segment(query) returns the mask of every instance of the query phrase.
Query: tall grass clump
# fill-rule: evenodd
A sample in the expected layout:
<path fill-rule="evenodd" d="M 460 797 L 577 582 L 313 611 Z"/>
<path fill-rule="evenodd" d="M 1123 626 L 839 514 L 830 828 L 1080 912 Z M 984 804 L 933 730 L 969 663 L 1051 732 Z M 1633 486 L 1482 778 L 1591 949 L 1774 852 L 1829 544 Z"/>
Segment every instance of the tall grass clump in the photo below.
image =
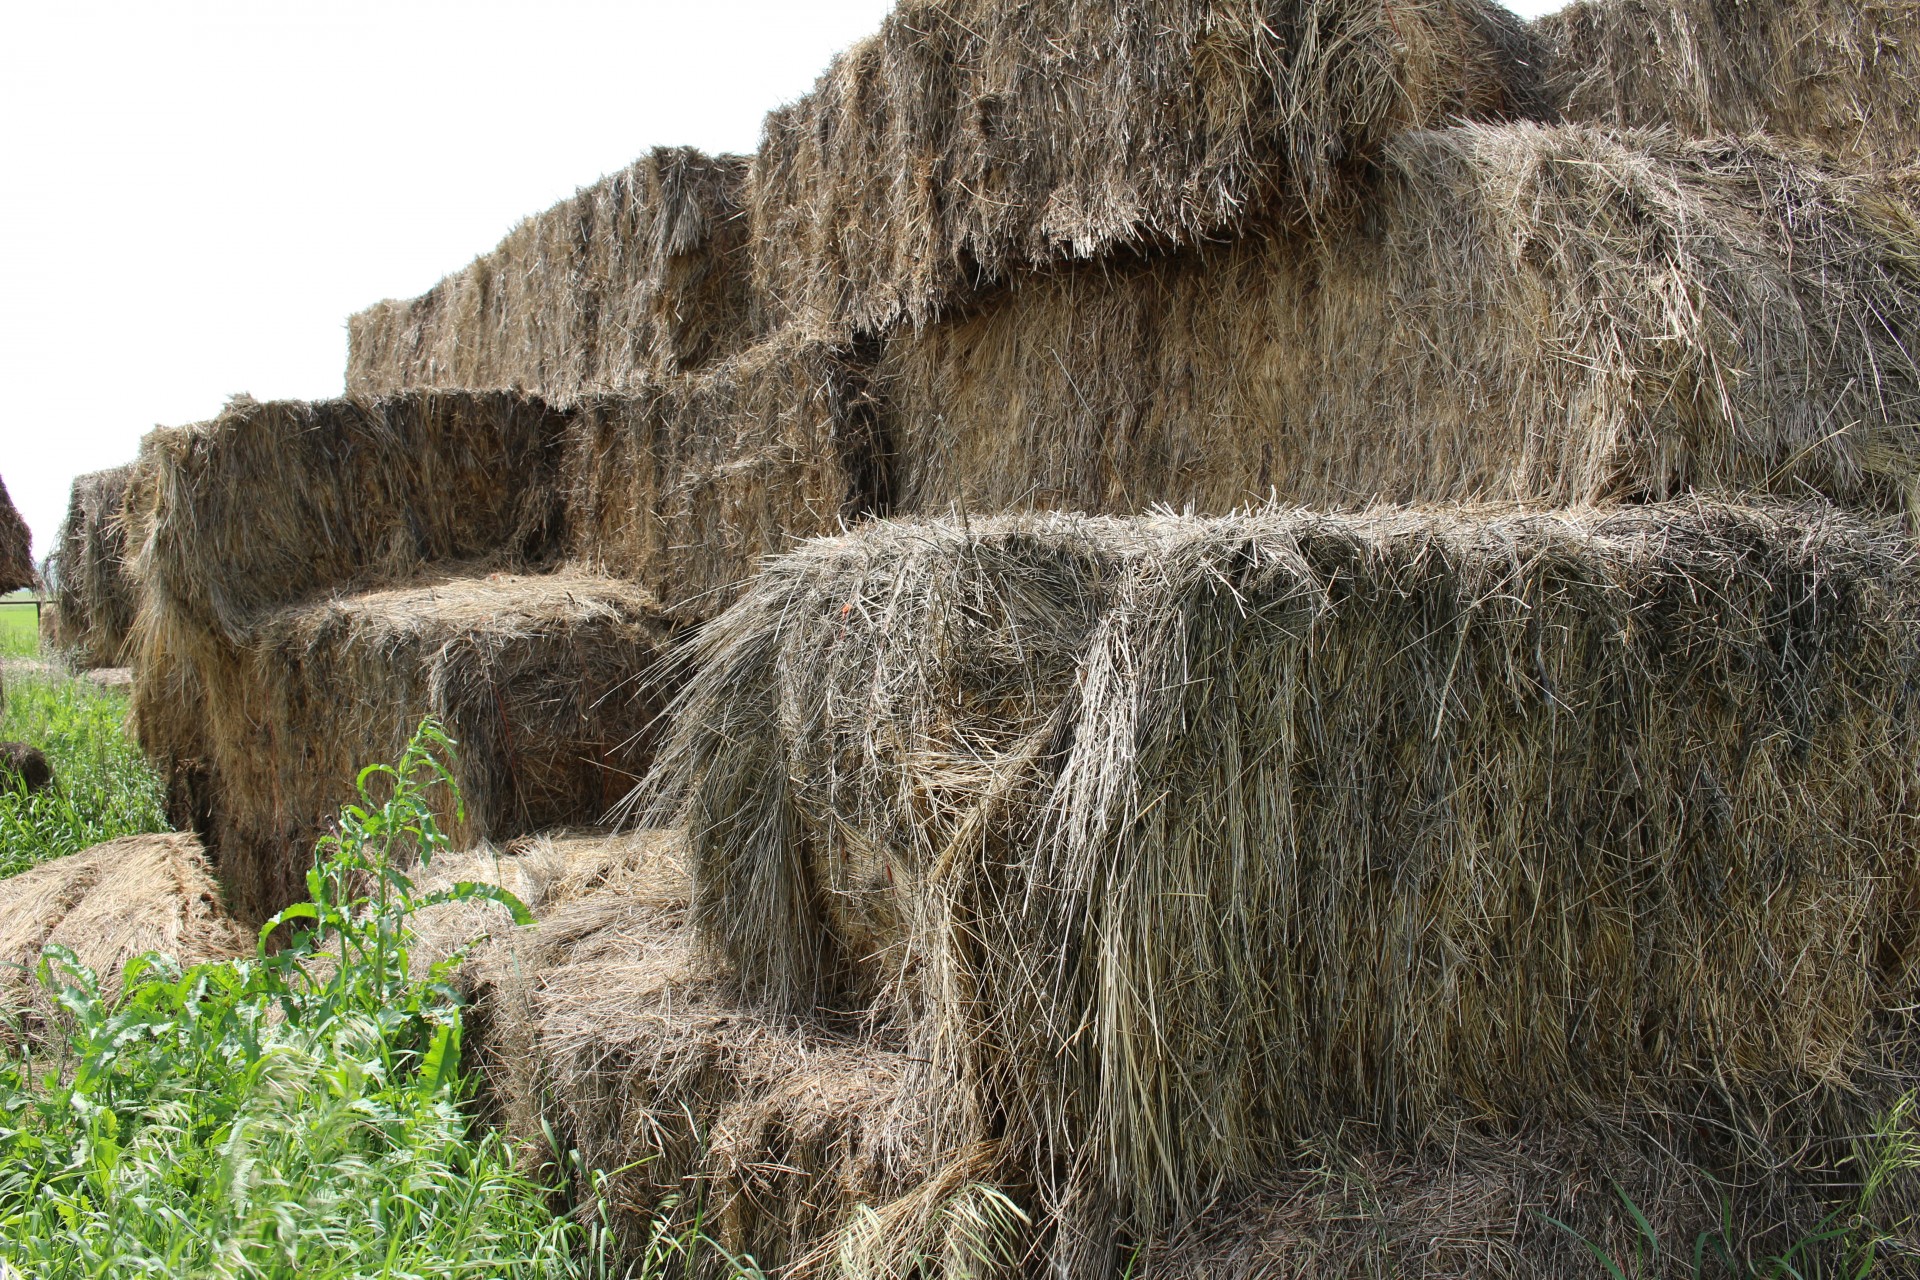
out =
<path fill-rule="evenodd" d="M 502 889 L 465 883 L 423 894 L 401 867 L 428 860 L 446 844 L 426 792 L 452 779 L 434 751 L 451 745 L 432 724 L 422 726 L 397 764 L 368 767 L 357 779 L 359 802 L 342 809 L 339 834 L 322 842 L 304 901 L 267 923 L 255 958 L 185 968 L 154 954 L 130 962 L 121 998 L 103 999 L 96 974 L 53 947 L 40 960 L 40 980 L 65 1014 L 57 1044 L 18 1048 L 0 1070 L 0 1250 L 22 1273 L 35 1276 L 178 1275 L 233 1277 L 557 1277 L 605 1273 L 599 1230 L 553 1214 L 545 1190 L 516 1171 L 508 1142 L 496 1132 L 470 1129 L 461 1107 L 460 1006 L 448 978 L 461 957 L 419 964 L 410 917 L 442 902 L 493 900 L 525 924 L 527 909 Z M 274 951 L 267 942 L 291 932 L 291 944 Z"/>
<path fill-rule="evenodd" d="M 129 700 L 124 692 L 60 675 L 18 671 L 8 674 L 4 712 L 0 710 L 0 741 L 21 741 L 43 749 L 55 769 L 56 785 L 32 796 L 17 786 L 0 785 L 0 877 L 16 874 L 38 864 L 122 836 L 168 830 L 163 783 L 125 731 Z"/>

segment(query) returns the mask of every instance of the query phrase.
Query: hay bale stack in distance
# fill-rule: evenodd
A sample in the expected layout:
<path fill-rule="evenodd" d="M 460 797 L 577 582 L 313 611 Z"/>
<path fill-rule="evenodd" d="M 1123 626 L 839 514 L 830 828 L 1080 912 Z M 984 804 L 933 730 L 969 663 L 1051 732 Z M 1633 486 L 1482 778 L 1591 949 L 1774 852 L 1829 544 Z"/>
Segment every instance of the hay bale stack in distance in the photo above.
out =
<path fill-rule="evenodd" d="M 69 949 L 98 975 L 102 991 L 110 996 L 119 990 L 126 962 L 149 951 L 162 952 L 184 965 L 231 958 L 252 950 L 252 938 L 228 917 L 198 839 L 186 833 L 124 836 L 0 880 L 0 1011 L 13 1018 L 43 1018 L 51 1007 L 38 985 L 36 971 L 43 946 L 56 945 Z"/>
<path fill-rule="evenodd" d="M 579 401 L 569 436 L 565 479 L 572 561 L 642 582 L 678 617 L 704 621 L 731 603 L 764 556 L 787 550 L 795 541 L 835 531 L 841 522 L 888 509 L 891 445 L 881 434 L 880 411 L 872 399 L 870 357 L 783 334 L 718 365 L 627 396 L 596 396 Z"/>
<path fill-rule="evenodd" d="M 240 709 L 258 705 L 252 652 L 261 621 L 297 605 L 407 583 L 457 564 L 463 573 L 522 572 L 553 567 L 564 550 L 564 513 L 557 488 L 568 415 L 524 396 L 496 393 L 418 393 L 378 401 L 236 402 L 211 423 L 156 431 L 145 441 L 133 491 L 140 604 L 135 650 L 134 718 L 142 746 L 169 773 L 173 817 L 214 835 L 219 868 L 233 888 L 235 909 L 249 919 L 283 904 L 275 898 L 299 890 L 299 872 L 285 878 L 289 858 L 304 867 L 309 850 L 288 850 L 261 840 L 228 848 L 224 836 L 258 829 L 215 812 L 230 804 L 250 815 L 277 803 L 272 794 L 248 794 L 221 776 L 228 763 L 272 773 L 280 757 L 251 761 L 235 752 L 272 728 L 248 722 Z M 343 774 L 312 782 L 314 788 L 350 781 L 351 771 L 390 754 L 384 730 Z M 332 813 L 332 800 L 320 812 L 286 812 L 286 829 L 309 830 Z M 343 687 L 337 693 L 346 705 L 367 692 Z"/>
<path fill-rule="evenodd" d="M 1331 217 L 1343 182 L 1394 133 L 1463 117 L 1498 118 L 1541 111 L 1530 32 L 1503 7 L 1478 0 L 1395 6 L 1379 0 L 1268 0 L 1241 6 L 1212 0 L 1003 3 L 998 0 L 903 0 L 876 34 L 838 57 L 808 96 L 768 116 L 748 187 L 755 275 L 769 325 L 793 324 L 831 340 L 930 321 L 978 287 L 1028 265 L 1221 238 L 1273 220 L 1310 224 Z"/>
<path fill-rule="evenodd" d="M 1347 510 L 1374 500 L 1582 502 L 1670 497 L 1701 489 L 1822 495 L 1864 509 L 1900 509 L 1920 471 L 1920 222 L 1895 185 L 1830 172 L 1759 140 L 1706 143 L 1521 123 L 1407 133 L 1388 143 L 1369 217 L 1353 229 L 1309 245 L 1294 237 L 1257 237 L 1170 254 L 1126 257 L 1026 277 L 963 315 L 887 341 L 874 382 L 887 414 L 900 510 L 928 514 L 1044 507 L 1133 514 L 1159 502 L 1216 513 L 1269 498 Z"/>
<path fill-rule="evenodd" d="M 515 228 L 498 247 L 412 301 L 385 301 L 350 318 L 347 390 L 352 395 L 383 395 L 414 388 L 516 388 L 561 401 L 589 391 L 618 391 L 725 355 L 743 343 L 750 307 L 742 196 L 747 160 L 663 147 Z"/>
<path fill-rule="evenodd" d="M 541 575 L 452 576 L 290 606 L 260 618 L 233 665 L 207 682 L 211 762 L 220 792 L 214 827 L 221 873 L 240 917 L 259 919 L 300 896 L 314 843 L 353 794 L 353 778 L 365 764 L 396 759 L 422 718 L 434 716 L 458 743 L 453 772 L 465 802 L 463 818 L 441 797 L 441 818 L 456 841 L 499 840 L 557 825 L 598 820 L 617 804 L 645 772 L 662 695 L 646 675 L 662 661 L 670 634 L 648 593 L 617 580 L 564 572 Z"/>
<path fill-rule="evenodd" d="M 1116 1237 L 1143 1239 L 1352 1120 L 1400 1142 L 1447 1130 L 1666 1107 L 1716 1129 L 1746 1105 L 1803 1115 L 1879 1078 L 1910 1088 L 1912 1060 L 1874 1047 L 1910 1000 L 1916 878 L 1911 686 L 1920 598 L 1906 539 L 1823 506 L 1773 511 L 1694 503 L 1548 514 L 1408 511 L 1336 516 L 1284 509 L 1214 519 L 1037 517 L 880 524 L 775 560 L 745 599 L 701 633 L 659 773 L 688 825 L 697 925 L 754 994 L 796 1011 L 826 1005 L 898 1026 L 944 1151 L 993 1136 L 1054 1231 L 1060 1274 L 1106 1274 Z M 1786 1131 L 1824 1152 L 1861 1120 L 1836 1104 Z"/>
<path fill-rule="evenodd" d="M 32 557 L 30 531 L 7 494 L 3 481 L 0 481 L 0 593 L 11 592 L 36 585 L 38 578 Z"/>
<path fill-rule="evenodd" d="M 134 463 L 77 476 L 72 486 L 68 511 L 58 533 L 53 563 L 61 645 L 75 665 L 85 668 L 114 667 L 126 663 L 137 609 L 136 587 L 127 562 L 127 529 L 122 516 Z"/>
<path fill-rule="evenodd" d="M 1579 0 L 1533 24 L 1549 59 L 1548 90 L 1556 108 L 1569 120 L 1634 128 L 1666 125 L 1695 137 L 1767 132 L 1802 140 L 1846 161 L 1871 165 L 1911 166 L 1920 150 L 1920 5 L 1906 0 Z"/>

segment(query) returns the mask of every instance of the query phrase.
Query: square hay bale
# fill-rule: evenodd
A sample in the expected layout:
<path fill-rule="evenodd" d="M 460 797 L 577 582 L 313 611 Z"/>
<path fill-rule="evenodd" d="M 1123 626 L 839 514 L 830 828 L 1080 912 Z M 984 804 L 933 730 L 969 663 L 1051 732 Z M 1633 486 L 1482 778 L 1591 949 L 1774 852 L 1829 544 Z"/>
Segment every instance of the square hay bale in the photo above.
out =
<path fill-rule="evenodd" d="M 556 485 L 568 414 L 514 393 L 420 392 L 377 401 L 259 402 L 240 397 L 212 422 L 152 432 L 142 444 L 126 511 L 139 605 L 133 649 L 135 722 L 142 746 L 169 774 L 172 820 L 209 832 L 213 799 L 207 716 L 212 680 L 236 667 L 257 619 L 275 609 L 334 591 L 353 591 L 405 581 L 444 563 L 517 570 L 550 566 L 562 552 L 564 517 Z"/>
<path fill-rule="evenodd" d="M 620 391 L 727 354 L 744 340 L 750 307 L 742 198 L 747 160 L 734 155 L 708 156 L 688 148 L 662 148 L 516 227 L 499 246 L 415 300 L 380 302 L 349 320 L 348 393 L 379 396 L 413 388 L 516 388 L 561 401 L 592 391 Z"/>
<path fill-rule="evenodd" d="M 37 585 L 38 578 L 32 557 L 30 531 L 5 491 L 4 482 L 0 480 L 0 594 Z"/>
<path fill-rule="evenodd" d="M 879 435 L 879 414 L 869 391 L 870 363 L 860 355 L 783 334 L 715 367 L 625 396 L 588 398 L 579 403 L 569 437 L 565 484 L 573 561 L 643 582 L 677 615 L 704 620 L 729 605 L 763 558 L 807 537 L 835 531 L 842 521 L 885 509 L 890 447 Z"/>
<path fill-rule="evenodd" d="M 769 115 L 748 183 L 755 277 L 769 326 L 790 323 L 832 340 L 930 321 L 982 285 L 1032 264 L 1215 239 L 1272 221 L 1316 223 L 1331 216 L 1340 186 L 1393 134 L 1454 119 L 1530 115 L 1540 110 L 1532 35 L 1502 6 L 1477 0 L 1398 5 L 1379 0 L 1263 0 L 1257 3 L 1044 0 L 1014 6 L 995 0 L 902 0 L 877 34 L 837 57 L 810 95 Z"/>
<path fill-rule="evenodd" d="M 421 719 L 433 715 L 459 744 L 453 770 L 466 809 L 460 818 L 442 795 L 441 819 L 456 841 L 500 840 L 551 826 L 597 822 L 638 782 L 650 758 L 662 687 L 649 678 L 672 635 L 648 593 L 618 580 L 567 572 L 536 576 L 508 574 L 429 578 L 405 586 L 313 600 L 264 615 L 225 665 L 202 671 L 206 760 L 216 797 L 212 819 L 218 868 L 237 915 L 254 922 L 301 896 L 315 840 L 329 829 L 363 765 L 396 759 Z"/>
<path fill-rule="evenodd" d="M 485 1110 L 519 1137 L 535 1167 L 571 1150 L 577 1193 L 607 1195 L 622 1242 L 635 1260 L 696 1225 L 736 1258 L 751 1256 L 766 1275 L 913 1276 L 1114 1275 L 1098 1266 L 1060 1271 L 1058 1225 L 1032 1213 L 1036 1153 L 989 1142 L 946 1146 L 922 1067 L 887 1024 L 779 1012 L 740 995 L 729 971 L 689 937 L 680 833 L 566 831 L 434 861 L 426 887 L 466 880 L 503 884 L 534 909 L 539 925 L 515 930 L 495 908 L 441 907 L 421 920 L 420 965 L 481 938 L 461 976 L 470 999 L 466 1043 Z M 1732 1247 L 1777 1253 L 1804 1236 L 1863 1181 L 1848 1159 L 1874 1155 L 1873 1140 L 1792 1151 L 1801 1117 L 1739 1118 L 1724 1130 L 1701 1123 L 1712 1103 L 1667 1113 L 1639 1110 L 1507 1128 L 1459 1126 L 1428 1142 L 1393 1144 L 1367 1124 L 1338 1127 L 1286 1150 L 1245 1193 L 1172 1220 L 1136 1246 L 1134 1275 L 1329 1280 L 1370 1273 L 1509 1279 L 1591 1276 L 1593 1259 L 1550 1215 L 1623 1259 L 1642 1247 L 1638 1225 L 1617 1196 L 1628 1193 L 1664 1242 L 1722 1228 Z M 1914 1208 L 1913 1178 L 1895 1176 L 1875 1208 L 1883 1224 Z M 694 1256 L 691 1274 L 734 1275 L 717 1250 Z"/>
<path fill-rule="evenodd" d="M 1579 0 L 1533 24 L 1546 53 L 1548 93 L 1566 119 L 1631 128 L 1666 126 L 1697 137 L 1765 132 L 1801 140 L 1843 159 L 1868 164 L 1906 166 L 1920 154 L 1920 4 L 1905 0 Z"/>
<path fill-rule="evenodd" d="M 656 774 L 660 807 L 688 824 L 696 925 L 753 996 L 798 1013 L 823 1007 L 895 1026 L 932 1106 L 936 1148 L 999 1141 L 1056 1227 L 1061 1274 L 1103 1274 L 1118 1240 L 1145 1240 L 1346 1124 L 1414 1145 L 1466 1124 L 1498 1131 L 1652 1109 L 1731 1133 L 1771 1115 L 1767 1150 L 1831 1155 L 1863 1122 L 1855 1106 L 1916 1084 L 1912 989 L 1920 964 L 1914 684 L 1920 597 L 1909 539 L 1826 506 L 1764 509 L 1699 502 L 1606 510 L 1383 510 L 1344 517 L 1278 508 L 1219 518 L 1034 516 L 875 524 L 776 559 L 740 603 L 701 632 Z"/>
<path fill-rule="evenodd" d="M 905 1085 L 911 1066 L 898 1049 L 852 1025 L 791 1018 L 739 999 L 725 967 L 712 965 L 687 930 L 688 889 L 680 833 L 566 831 L 436 860 L 421 883 L 428 887 L 466 880 L 502 884 L 529 904 L 539 925 L 515 930 L 493 910 L 441 907 L 421 920 L 423 961 L 483 938 L 461 975 L 472 1001 L 466 1044 L 483 1077 L 481 1101 L 520 1138 L 533 1162 L 554 1158 L 552 1140 L 581 1158 L 564 1170 L 582 1194 L 594 1194 L 589 1171 L 602 1170 L 621 1241 L 635 1258 L 688 1231 L 703 1232 L 734 1257 L 749 1257 L 767 1274 L 909 1275 L 908 1253 L 963 1263 L 983 1221 L 978 1212 L 992 1164 L 982 1147 L 941 1155 L 929 1147 L 923 1109 Z M 686 1260 L 695 1275 L 732 1276 L 716 1250 L 701 1248 Z M 883 1222 L 887 1239 L 870 1238 Z"/>
<path fill-rule="evenodd" d="M 68 511 L 58 533 L 51 565 L 60 644 L 78 667 L 93 668 L 122 666 L 127 660 L 136 610 L 135 585 L 127 561 L 127 528 L 121 516 L 134 468 L 132 463 L 76 477 L 72 487 Z"/>
<path fill-rule="evenodd" d="M 1125 256 L 1024 278 L 964 314 L 888 340 L 875 376 L 901 511 L 925 514 L 1046 507 L 1133 514 L 1159 502 L 1217 513 L 1270 498 L 1344 510 L 1380 501 L 1592 501 L 1672 498 L 1695 490 L 1821 495 L 1869 509 L 1898 509 L 1911 500 L 1920 454 L 1920 218 L 1894 185 L 1831 172 L 1760 140 L 1708 143 L 1516 123 L 1405 133 L 1386 145 L 1379 185 L 1363 222 L 1317 242 L 1258 237 L 1171 254 Z"/>

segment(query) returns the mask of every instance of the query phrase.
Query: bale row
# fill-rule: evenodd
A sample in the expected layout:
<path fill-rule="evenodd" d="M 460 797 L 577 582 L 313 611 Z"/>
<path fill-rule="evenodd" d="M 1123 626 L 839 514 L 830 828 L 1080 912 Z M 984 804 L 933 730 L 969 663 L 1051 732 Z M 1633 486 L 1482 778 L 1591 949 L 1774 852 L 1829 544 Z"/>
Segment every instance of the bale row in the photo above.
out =
<path fill-rule="evenodd" d="M 76 665 L 90 668 L 123 666 L 129 660 L 131 636 L 137 608 L 136 589 L 127 560 L 128 533 L 122 514 L 134 470 L 132 463 L 117 467 L 77 476 L 72 486 L 68 511 L 58 533 L 51 566 L 57 616 L 57 642 Z"/>
<path fill-rule="evenodd" d="M 463 695 L 434 681 L 522 680 L 518 665 L 565 663 L 582 613 L 607 634 L 586 645 L 620 643 L 651 609 L 642 592 L 616 587 L 610 606 L 589 593 L 578 606 L 533 597 L 537 626 L 507 607 L 496 644 L 487 617 L 464 616 L 457 600 L 436 617 L 431 590 L 421 595 L 418 626 L 385 623 L 376 597 L 361 625 L 336 626 L 303 642 L 299 610 L 452 573 L 552 569 L 564 551 L 564 510 L 558 494 L 568 415 L 514 393 L 424 394 L 374 402 L 236 402 L 212 422 L 152 433 L 144 444 L 133 493 L 139 604 L 133 715 L 142 745 L 169 776 L 171 818 L 208 834 L 238 914 L 255 920 L 299 895 L 313 837 L 331 817 L 358 767 L 385 758 L 428 710 L 449 715 L 476 737 L 473 783 L 480 831 L 493 830 L 492 785 L 500 776 L 482 745 L 500 736 L 445 702 Z M 514 713 L 537 727 L 563 710 L 533 706 Z M 580 817 L 534 803 L 542 822 Z M 575 742 L 573 726 L 542 731 L 559 743 Z M 529 676 L 528 698 L 558 678 Z"/>
<path fill-rule="evenodd" d="M 4 483 L 0 481 L 0 594 L 34 586 L 38 580 L 32 556 L 30 534 L 27 526 L 7 495 Z"/>
<path fill-rule="evenodd" d="M 1907 166 L 1920 154 L 1920 5 L 1906 0 L 1580 0 L 1534 24 L 1549 57 L 1548 91 L 1557 109 L 1571 120 L 1626 127 L 1668 126 L 1695 136 L 1738 135 L 1761 131 L 1802 140 L 1848 162 Z"/>
<path fill-rule="evenodd" d="M 1760 141 L 1696 144 L 1525 124 L 1406 133 L 1389 143 L 1366 224 L 1313 246 L 1290 237 L 1254 237 L 1174 254 L 1130 256 L 1024 278 L 967 314 L 888 341 L 874 381 L 896 454 L 900 510 L 995 512 L 1028 505 L 1133 514 L 1161 502 L 1216 513 L 1270 497 L 1337 509 L 1379 501 L 1584 501 L 1660 499 L 1701 489 L 1824 495 L 1849 506 L 1899 510 L 1920 468 L 1920 221 L 1891 185 L 1832 174 Z"/>
<path fill-rule="evenodd" d="M 472 999 L 466 1043 L 482 1078 L 481 1107 L 520 1138 L 535 1163 L 573 1151 L 578 1194 L 605 1194 L 624 1244 L 638 1258 L 696 1229 L 769 1275 L 869 1277 L 1062 1275 L 1046 1264 L 1063 1252 L 1053 1225 L 1038 1217 L 1030 1156 L 990 1141 L 947 1146 L 920 1065 L 886 1024 L 776 1012 L 745 998 L 687 930 L 688 888 L 677 833 L 567 833 L 436 861 L 428 884 L 470 880 L 504 884 L 534 908 L 539 927 L 513 930 L 491 909 L 447 906 L 424 919 L 420 963 L 488 934 L 461 977 Z M 1860 1191 L 1867 1169 L 1894 1152 L 1873 1140 L 1820 1142 L 1798 1151 L 1754 1115 L 1727 1115 L 1723 1099 L 1698 1097 L 1673 1112 L 1630 1109 L 1558 1123 L 1464 1124 L 1398 1142 L 1365 1125 L 1328 1125 L 1237 1195 L 1130 1242 L 1132 1275 L 1326 1280 L 1376 1272 L 1512 1280 L 1592 1275 L 1593 1258 L 1563 1224 L 1623 1259 L 1642 1247 L 1638 1225 L 1618 1197 L 1628 1195 L 1666 1242 L 1717 1229 L 1751 1261 L 1783 1251 Z M 1913 1175 L 1896 1171 L 1870 1211 L 1884 1223 L 1915 1207 Z M 709 1248 L 691 1258 L 690 1274 L 733 1275 L 728 1258 Z M 1859 1120 L 1857 1104 L 1825 1119 L 1833 1133 Z"/>
<path fill-rule="evenodd" d="M 1859 1121 L 1843 1101 L 1876 1080 L 1911 1087 L 1911 992 L 1918 968 L 1913 684 L 1920 591 L 1905 538 L 1822 507 L 1767 510 L 1694 504 L 1548 514 L 1390 511 L 1343 517 L 1280 509 L 1220 519 L 1037 517 L 879 524 L 783 557 L 697 641 L 659 776 L 689 828 L 696 925 L 753 996 L 800 1015 L 823 1006 L 896 1028 L 941 1151 L 996 1140 L 1051 1227 L 1057 1274 L 1104 1275 L 1121 1241 L 1144 1239 L 1247 1185 L 1345 1122 L 1401 1143 L 1466 1125 L 1574 1124 L 1612 1113 L 1769 1114 L 1824 1154 Z"/>
<path fill-rule="evenodd" d="M 750 318 L 743 191 L 747 160 L 734 156 L 710 157 L 688 148 L 662 148 L 516 227 L 499 246 L 415 300 L 382 302 L 349 320 L 348 394 L 377 396 L 417 387 L 514 388 L 562 401 L 590 390 L 618 390 L 722 356 L 741 344 Z"/>
<path fill-rule="evenodd" d="M 210 820 L 219 871 L 236 915 L 255 922 L 302 896 L 315 842 L 353 794 L 354 776 L 366 764 L 396 759 L 422 718 L 434 716 L 457 742 L 453 770 L 465 807 L 459 812 L 444 793 L 435 802 L 444 826 L 456 841 L 501 840 L 550 826 L 599 820 L 637 783 L 651 754 L 650 728 L 659 711 L 659 687 L 645 677 L 662 660 L 669 635 L 650 596 L 631 585 L 583 574 L 437 579 L 291 606 L 262 617 L 222 665 L 196 671 L 204 689 L 206 767 L 217 794 Z"/>
<path fill-rule="evenodd" d="M 1344 183 L 1395 133 L 1461 118 L 1499 118 L 1541 111 L 1530 34 L 1505 8 L 1478 0 L 1399 5 L 1379 0 L 1265 0 L 1247 5 L 1208 0 L 1049 0 L 1012 6 L 997 0 L 904 0 L 873 36 L 838 57 L 808 96 L 768 116 L 749 185 L 755 279 L 770 321 L 836 339 L 930 321 L 987 284 L 1030 265 L 1228 237 L 1271 222 L 1311 223 L 1332 217 Z"/>
<path fill-rule="evenodd" d="M 679 616 L 704 620 L 728 606 L 764 556 L 782 551 L 801 538 L 832 532 L 842 522 L 888 509 L 890 451 L 872 394 L 870 363 L 820 344 L 782 336 L 709 369 L 622 397 L 593 397 L 578 404 L 568 439 L 566 470 L 569 550 L 574 561 L 642 582 Z"/>

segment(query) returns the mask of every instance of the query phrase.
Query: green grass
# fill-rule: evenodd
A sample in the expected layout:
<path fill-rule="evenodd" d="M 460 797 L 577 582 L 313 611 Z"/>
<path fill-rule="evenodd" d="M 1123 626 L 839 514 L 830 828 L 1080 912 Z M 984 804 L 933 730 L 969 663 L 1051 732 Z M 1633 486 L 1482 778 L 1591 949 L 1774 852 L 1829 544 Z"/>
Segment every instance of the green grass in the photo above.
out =
<path fill-rule="evenodd" d="M 35 605 L 30 598 L 22 599 L 21 592 L 0 600 L 0 658 L 30 658 L 38 656 L 38 623 Z"/>
<path fill-rule="evenodd" d="M 56 786 L 31 797 L 18 789 L 0 789 L 0 876 L 11 875 L 37 864 L 119 836 L 167 829 L 162 782 L 126 733 L 127 693 L 54 672 L 25 672 L 15 669 L 6 674 L 6 706 L 0 717 L 0 741 L 21 741 L 44 750 L 55 770 Z"/>
<path fill-rule="evenodd" d="M 469 885 L 418 896 L 399 862 L 409 852 L 425 861 L 444 846 L 424 789 L 450 778 L 431 752 L 445 741 L 426 726 L 399 765 L 362 772 L 359 804 L 342 811 L 342 835 L 324 843 L 305 901 L 275 922 L 305 929 L 286 950 L 182 971 L 155 957 L 130 965 L 125 993 L 110 1005 L 73 955 L 49 948 L 39 978 L 65 1014 L 59 1055 L 0 1061 L 0 1255 L 27 1276 L 212 1276 L 269 1280 L 424 1276 L 540 1280 L 613 1275 L 604 1219 L 580 1223 L 549 1208 L 547 1190 L 517 1173 L 508 1142 L 492 1130 L 469 1130 L 458 1068 L 462 1013 L 447 979 L 456 958 L 419 975 L 410 961 L 412 913 L 435 902 L 492 900 L 524 922 L 526 909 L 498 888 Z"/>

